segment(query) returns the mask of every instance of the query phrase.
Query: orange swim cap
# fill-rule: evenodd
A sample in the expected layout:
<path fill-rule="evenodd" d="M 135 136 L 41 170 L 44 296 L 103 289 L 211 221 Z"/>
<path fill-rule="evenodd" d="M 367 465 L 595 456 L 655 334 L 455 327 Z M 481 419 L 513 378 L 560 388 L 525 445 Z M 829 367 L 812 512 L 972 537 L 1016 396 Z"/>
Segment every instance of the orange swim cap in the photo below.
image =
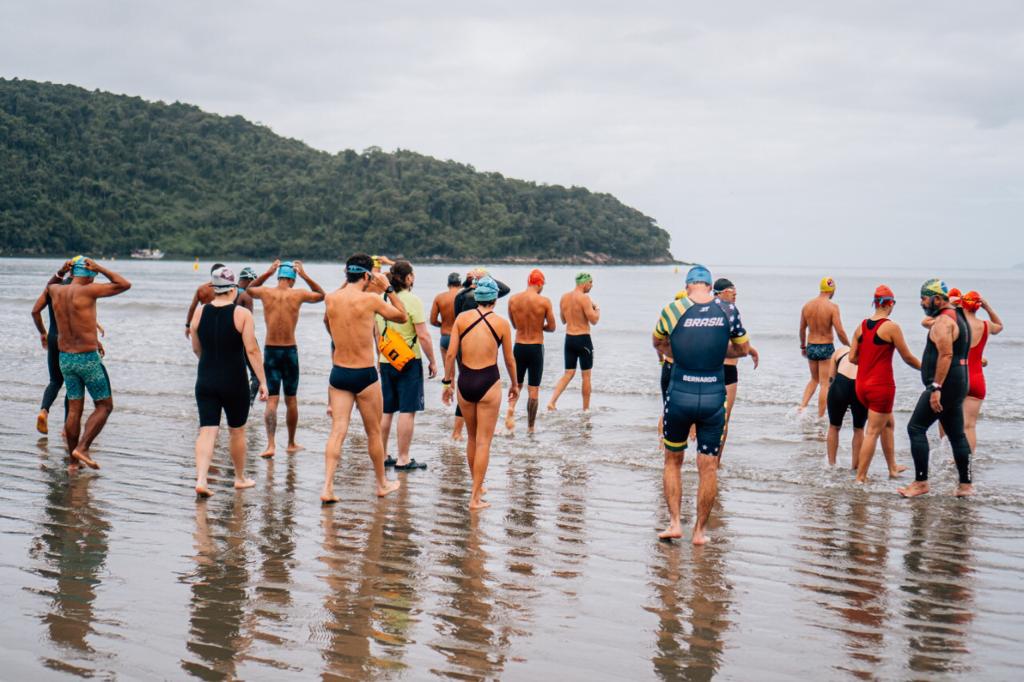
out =
<path fill-rule="evenodd" d="M 875 289 L 873 301 L 876 308 L 891 303 L 895 303 L 895 296 L 891 288 L 885 285 L 880 285 Z"/>
<path fill-rule="evenodd" d="M 982 298 L 979 292 L 972 290 L 963 295 L 960 299 L 961 305 L 964 309 L 973 312 L 977 312 L 981 307 L 981 302 Z"/>
<path fill-rule="evenodd" d="M 529 273 L 528 280 L 528 286 L 543 286 L 545 283 L 545 277 L 541 270 L 535 268 Z"/>
<path fill-rule="evenodd" d="M 948 293 L 950 302 L 954 304 L 959 304 L 962 296 L 960 289 L 954 287 L 950 289 Z"/>

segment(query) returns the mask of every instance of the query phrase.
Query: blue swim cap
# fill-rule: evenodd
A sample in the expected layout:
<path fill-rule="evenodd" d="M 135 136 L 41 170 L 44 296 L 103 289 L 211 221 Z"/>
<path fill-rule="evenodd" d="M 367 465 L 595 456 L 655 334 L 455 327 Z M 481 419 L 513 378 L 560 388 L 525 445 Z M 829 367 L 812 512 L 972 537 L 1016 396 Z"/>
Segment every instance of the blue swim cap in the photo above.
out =
<path fill-rule="evenodd" d="M 296 272 L 292 262 L 291 261 L 287 261 L 281 263 L 277 272 L 277 279 L 296 279 Z"/>
<path fill-rule="evenodd" d="M 86 267 L 85 262 L 86 258 L 82 255 L 79 255 L 72 259 L 73 264 L 72 271 L 72 277 L 85 277 L 94 278 L 98 273 Z"/>
<path fill-rule="evenodd" d="M 496 300 L 498 296 L 498 288 L 497 284 L 493 278 L 489 276 L 485 276 L 476 281 L 476 287 L 474 291 L 474 299 L 478 302 L 491 302 Z"/>
<path fill-rule="evenodd" d="M 713 280 L 710 270 L 702 265 L 695 265 L 689 270 L 685 281 L 687 285 L 698 283 L 704 283 L 710 286 Z"/>

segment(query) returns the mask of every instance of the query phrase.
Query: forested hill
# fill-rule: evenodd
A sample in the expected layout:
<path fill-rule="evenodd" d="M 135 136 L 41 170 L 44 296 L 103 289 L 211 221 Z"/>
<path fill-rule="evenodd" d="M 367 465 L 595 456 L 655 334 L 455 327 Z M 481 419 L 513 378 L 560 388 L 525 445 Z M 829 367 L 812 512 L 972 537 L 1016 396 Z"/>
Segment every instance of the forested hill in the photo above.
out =
<path fill-rule="evenodd" d="M 31 81 L 0 79 L 0 253 L 125 255 L 133 249 L 152 247 L 180 257 L 247 256 L 338 259 L 360 250 L 404 255 L 413 258 L 618 262 L 665 261 L 671 259 L 668 234 L 651 219 L 607 194 L 516 180 L 407 151 L 347 150 L 332 156 L 236 116 L 209 115 L 192 105 L 153 103 L 137 98 Z"/>

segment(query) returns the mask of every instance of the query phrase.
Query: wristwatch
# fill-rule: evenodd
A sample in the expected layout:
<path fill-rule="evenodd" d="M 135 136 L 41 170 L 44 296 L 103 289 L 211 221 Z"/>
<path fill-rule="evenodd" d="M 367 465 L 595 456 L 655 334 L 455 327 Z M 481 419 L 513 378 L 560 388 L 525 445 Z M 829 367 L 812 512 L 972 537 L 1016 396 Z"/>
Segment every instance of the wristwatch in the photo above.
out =
<path fill-rule="evenodd" d="M 391 294 L 395 292 L 394 287 L 390 285 L 385 289 L 385 294 Z"/>
<path fill-rule="evenodd" d="M 930 392 L 936 392 L 941 391 L 941 384 L 939 384 L 935 382 L 931 383 L 933 384 L 930 384 L 928 388 L 929 388 Z"/>

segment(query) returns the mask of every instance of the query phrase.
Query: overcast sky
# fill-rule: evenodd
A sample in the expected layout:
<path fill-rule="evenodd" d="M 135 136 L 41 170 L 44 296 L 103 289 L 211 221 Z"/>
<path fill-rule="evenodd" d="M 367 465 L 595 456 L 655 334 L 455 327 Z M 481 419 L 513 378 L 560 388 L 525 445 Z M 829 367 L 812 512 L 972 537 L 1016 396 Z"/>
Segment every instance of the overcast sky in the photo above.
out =
<path fill-rule="evenodd" d="M 515 177 L 609 192 L 656 219 L 670 233 L 677 258 L 723 264 L 989 265 L 1002 268 L 1022 261 L 1024 195 L 1024 1 L 724 2 L 393 2 L 64 2 L 0 0 L 0 74 L 195 104 L 211 112 L 240 115 L 321 149 L 405 148 Z"/>

